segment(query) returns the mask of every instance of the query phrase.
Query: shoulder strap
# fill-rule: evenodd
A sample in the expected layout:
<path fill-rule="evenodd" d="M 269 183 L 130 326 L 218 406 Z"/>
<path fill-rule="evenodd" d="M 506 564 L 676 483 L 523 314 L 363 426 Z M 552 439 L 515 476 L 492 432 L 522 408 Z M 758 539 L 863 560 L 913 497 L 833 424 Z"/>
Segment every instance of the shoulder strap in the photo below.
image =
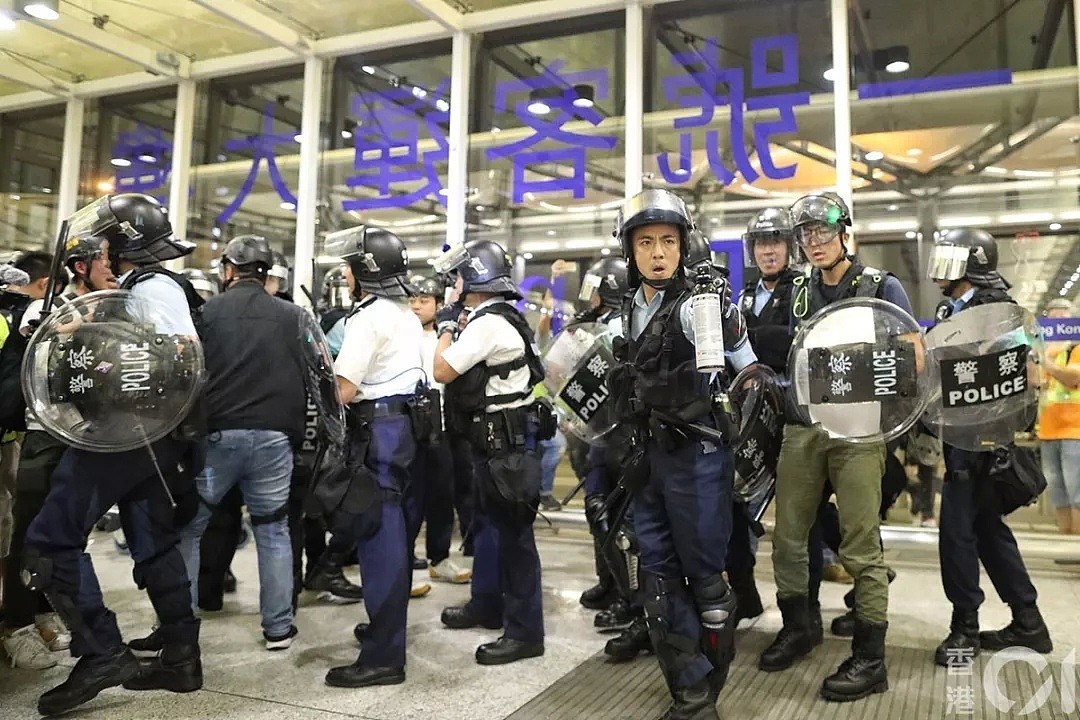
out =
<path fill-rule="evenodd" d="M 889 274 L 881 270 L 867 266 L 865 266 L 862 271 L 858 279 L 855 296 L 865 298 L 874 297 L 878 297 L 884 283 L 885 277 Z"/>
<path fill-rule="evenodd" d="M 505 319 L 521 337 L 524 345 L 524 353 L 520 357 L 503 363 L 493 364 L 484 363 L 483 368 L 488 380 L 495 375 L 505 380 L 513 371 L 529 366 L 530 372 L 529 388 L 524 391 L 486 397 L 490 404 L 499 404 L 523 399 L 532 395 L 532 389 L 544 379 L 543 365 L 536 351 L 532 332 L 523 316 L 510 303 L 496 302 L 475 313 L 470 320 L 474 320 L 488 314 L 495 314 Z"/>
<path fill-rule="evenodd" d="M 187 300 L 191 313 L 197 313 L 206 302 L 197 292 L 185 276 L 155 265 L 151 266 L 138 268 L 132 271 L 122 284 L 120 289 L 132 289 L 139 283 L 156 275 L 163 275 L 171 279 L 178 284 L 183 291 Z"/>

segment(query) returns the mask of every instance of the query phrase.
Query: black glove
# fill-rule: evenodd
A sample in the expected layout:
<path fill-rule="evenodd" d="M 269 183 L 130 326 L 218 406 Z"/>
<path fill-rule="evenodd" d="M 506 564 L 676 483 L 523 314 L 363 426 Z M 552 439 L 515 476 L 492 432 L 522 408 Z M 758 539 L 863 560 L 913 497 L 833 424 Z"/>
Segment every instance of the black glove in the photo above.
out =
<path fill-rule="evenodd" d="M 436 327 L 439 335 L 448 330 L 456 331 L 459 326 L 459 318 L 461 314 L 465 309 L 464 305 L 460 300 L 453 303 L 448 304 L 436 312 Z"/>
<path fill-rule="evenodd" d="M 606 537 L 609 531 L 609 521 L 605 496 L 598 494 L 590 494 L 585 497 L 585 512 L 587 521 L 594 536 L 600 538 Z"/>
<path fill-rule="evenodd" d="M 945 320 L 953 314 L 953 303 L 947 298 L 939 302 L 935 310 L 935 321 L 940 322 Z"/>

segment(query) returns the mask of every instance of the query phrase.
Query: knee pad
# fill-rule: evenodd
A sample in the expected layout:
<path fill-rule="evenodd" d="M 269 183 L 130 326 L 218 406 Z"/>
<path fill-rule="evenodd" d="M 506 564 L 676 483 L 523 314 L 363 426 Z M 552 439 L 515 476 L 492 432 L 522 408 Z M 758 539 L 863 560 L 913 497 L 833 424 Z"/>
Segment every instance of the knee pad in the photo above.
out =
<path fill-rule="evenodd" d="M 690 586 L 703 626 L 715 629 L 721 629 L 726 623 L 729 617 L 734 614 L 736 605 L 736 598 L 721 575 L 718 574 L 702 580 L 691 580 Z"/>
<path fill-rule="evenodd" d="M 41 555 L 38 550 L 31 548 L 26 548 L 24 552 L 23 570 L 21 574 L 21 580 L 28 589 L 35 592 L 45 592 L 53 589 L 53 559 Z"/>
<path fill-rule="evenodd" d="M 273 512 L 268 515 L 257 515 L 251 514 L 250 517 L 252 526 L 257 526 L 275 523 L 287 519 L 288 515 L 288 501 L 286 503 Z"/>

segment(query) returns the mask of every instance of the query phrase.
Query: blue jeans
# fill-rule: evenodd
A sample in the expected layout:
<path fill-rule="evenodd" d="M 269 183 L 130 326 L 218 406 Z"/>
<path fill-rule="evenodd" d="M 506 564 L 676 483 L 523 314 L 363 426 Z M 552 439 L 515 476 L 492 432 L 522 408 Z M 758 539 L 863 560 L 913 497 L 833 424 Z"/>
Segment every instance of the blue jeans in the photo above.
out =
<path fill-rule="evenodd" d="M 541 491 L 542 495 L 552 495 L 554 480 L 557 467 L 567 446 L 567 442 L 561 431 L 557 431 L 551 439 L 538 442 L 542 451 L 541 464 Z"/>
<path fill-rule="evenodd" d="M 1047 479 L 1049 497 L 1054 508 L 1080 508 L 1080 440 L 1064 439 L 1066 440 L 1044 440 L 1040 442 L 1041 459 L 1043 471 Z"/>
<path fill-rule="evenodd" d="M 292 551 L 287 521 L 287 508 L 293 464 L 293 452 L 287 436 L 281 432 L 266 430 L 227 430 L 213 433 L 208 438 L 205 469 L 197 478 L 198 491 L 203 501 L 195 518 L 182 532 L 181 549 L 191 582 L 192 606 L 197 603 L 201 537 L 209 522 L 212 510 L 234 485 L 239 485 L 252 520 L 257 551 L 260 583 L 260 606 L 263 632 L 269 637 L 281 637 L 289 633 L 292 623 Z"/>

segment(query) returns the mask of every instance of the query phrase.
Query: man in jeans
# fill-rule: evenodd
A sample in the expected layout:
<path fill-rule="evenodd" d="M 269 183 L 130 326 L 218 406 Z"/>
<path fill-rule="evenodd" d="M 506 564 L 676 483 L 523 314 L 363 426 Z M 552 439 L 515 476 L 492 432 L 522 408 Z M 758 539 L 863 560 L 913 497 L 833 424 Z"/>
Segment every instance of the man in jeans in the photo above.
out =
<path fill-rule="evenodd" d="M 265 238 L 244 235 L 227 243 L 219 267 L 226 290 L 203 307 L 203 338 L 207 376 L 206 396 L 208 437 L 205 469 L 198 479 L 198 489 L 203 502 L 194 521 L 184 530 L 181 549 L 192 583 L 193 604 L 198 596 L 200 538 L 209 521 L 213 509 L 233 486 L 239 485 L 252 520 L 258 558 L 262 627 L 268 651 L 288 648 L 297 631 L 293 623 L 292 551 L 287 521 L 290 480 L 293 469 L 293 449 L 303 440 L 306 399 L 300 331 L 303 309 L 268 295 L 263 287 L 274 258 Z"/>

